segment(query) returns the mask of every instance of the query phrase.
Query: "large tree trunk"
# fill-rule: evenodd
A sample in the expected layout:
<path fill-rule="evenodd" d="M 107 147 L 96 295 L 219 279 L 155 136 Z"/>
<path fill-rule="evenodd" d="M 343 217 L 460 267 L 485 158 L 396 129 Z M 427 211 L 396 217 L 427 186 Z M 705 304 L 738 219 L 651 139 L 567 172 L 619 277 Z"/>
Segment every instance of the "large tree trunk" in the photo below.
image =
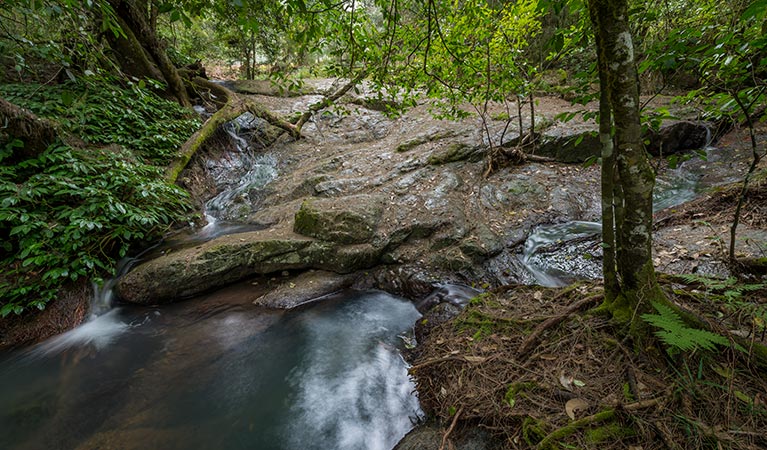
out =
<path fill-rule="evenodd" d="M 123 37 L 116 37 L 111 33 L 107 33 L 107 38 L 110 46 L 113 51 L 113 57 L 125 73 L 140 79 L 149 79 L 164 80 L 164 76 L 137 38 L 126 21 L 117 15 L 117 20 L 125 36 Z"/>
<path fill-rule="evenodd" d="M 11 137 L 23 141 L 24 146 L 19 149 L 13 159 L 25 159 L 35 157 L 44 151 L 48 146 L 54 142 L 57 136 L 57 131 L 54 123 L 46 119 L 40 118 L 31 112 L 5 100 L 6 99 L 0 98 L 0 124 L 2 124 L 2 128 L 0 128 L 0 134 L 6 134 Z"/>
<path fill-rule="evenodd" d="M 650 301 L 664 298 L 657 284 L 652 258 L 652 194 L 655 176 L 642 144 L 639 111 L 638 78 L 631 35 L 628 22 L 628 6 L 626 0 L 590 0 L 590 11 L 599 45 L 600 67 L 606 73 L 600 79 L 603 92 L 602 101 L 608 99 L 615 121 L 615 156 L 623 204 L 615 206 L 622 211 L 620 225 L 616 219 L 617 269 L 620 280 L 620 296 L 607 304 L 616 319 L 636 325 L 640 322 L 638 313 L 650 311 Z"/>
<path fill-rule="evenodd" d="M 130 51 L 130 55 L 123 55 L 118 58 L 125 73 L 140 77 L 146 77 L 148 73 L 161 74 L 163 79 L 167 84 L 170 92 L 182 106 L 191 108 L 191 103 L 183 82 L 176 68 L 171 62 L 157 36 L 154 28 L 150 26 L 150 19 L 148 9 L 145 3 L 140 0 L 110 0 L 110 3 L 120 19 L 121 25 L 126 34 L 126 38 L 117 38 L 117 52 L 124 51 Z M 129 65 L 131 60 L 139 62 L 138 66 L 125 65 L 126 61 Z M 156 69 L 146 69 L 147 62 Z M 127 39 L 131 42 L 119 42 Z M 143 51 L 138 51 L 139 46 Z"/>

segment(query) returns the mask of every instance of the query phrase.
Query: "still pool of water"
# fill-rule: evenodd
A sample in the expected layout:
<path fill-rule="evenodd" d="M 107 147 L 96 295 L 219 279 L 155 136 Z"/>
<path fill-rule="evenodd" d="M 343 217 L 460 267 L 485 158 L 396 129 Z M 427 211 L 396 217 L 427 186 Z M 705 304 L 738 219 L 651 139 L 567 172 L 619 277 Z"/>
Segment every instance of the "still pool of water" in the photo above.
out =
<path fill-rule="evenodd" d="M 220 305 L 206 309 L 189 302 L 160 309 L 118 308 L 72 331 L 26 351 L 3 356 L 0 366 L 0 448 L 12 449 L 391 449 L 421 415 L 414 387 L 399 351 L 403 333 L 407 333 L 420 315 L 410 302 L 379 292 L 348 291 L 300 310 L 285 312 L 256 309 L 249 305 Z"/>

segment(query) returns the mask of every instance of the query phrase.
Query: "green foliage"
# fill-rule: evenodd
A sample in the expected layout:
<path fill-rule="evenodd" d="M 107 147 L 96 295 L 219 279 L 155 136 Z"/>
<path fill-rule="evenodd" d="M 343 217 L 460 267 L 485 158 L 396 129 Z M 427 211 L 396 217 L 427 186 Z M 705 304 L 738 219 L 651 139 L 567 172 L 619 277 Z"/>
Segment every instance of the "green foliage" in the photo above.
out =
<path fill-rule="evenodd" d="M 708 277 L 695 274 L 681 274 L 674 276 L 689 285 L 700 285 L 703 292 L 704 297 L 711 301 L 723 303 L 728 310 L 740 316 L 750 316 L 755 327 L 759 330 L 764 330 L 767 326 L 767 305 L 760 302 L 751 301 L 748 297 L 749 294 L 767 290 L 767 281 L 758 283 L 742 283 L 736 277 L 720 278 Z"/>
<path fill-rule="evenodd" d="M 144 159 L 156 164 L 167 164 L 178 148 L 199 126 L 199 120 L 191 116 L 189 112 L 176 104 L 162 99 L 147 89 L 143 82 L 131 84 L 126 88 L 121 88 L 103 78 L 89 77 L 89 79 L 73 81 L 58 85 L 14 84 L 0 86 L 0 96 L 11 102 L 30 110 L 39 116 L 51 118 L 61 124 L 63 131 L 85 141 L 89 145 L 119 144 L 131 149 Z"/>
<path fill-rule="evenodd" d="M 663 304 L 654 302 L 653 305 L 658 314 L 643 314 L 641 318 L 651 325 L 657 328 L 655 334 L 668 348 L 669 353 L 680 351 L 692 351 L 698 349 L 710 351 L 715 350 L 717 345 L 728 346 L 729 342 L 725 337 L 708 331 L 689 327 L 682 320 L 674 310 Z"/>
<path fill-rule="evenodd" d="M 174 222 L 184 220 L 189 210 L 188 193 L 164 181 L 164 166 L 149 163 L 165 163 L 198 124 L 175 104 L 160 99 L 136 84 L 125 89 L 101 81 L 53 86 L 7 85 L 0 87 L 1 95 L 44 116 L 59 119 L 64 132 L 86 140 L 89 145 L 83 149 L 59 143 L 52 145 L 36 158 L 13 162 L 13 149 L 24 144 L 16 139 L 0 146 L 0 263 L 4 267 L 0 280 L 0 315 L 18 314 L 27 308 L 43 309 L 65 282 L 83 277 L 97 278 L 113 273 L 116 259 L 127 255 L 131 247 L 155 239 Z"/>
<path fill-rule="evenodd" d="M 0 81 L 39 79 L 47 81 L 51 76 L 50 69 L 73 80 L 78 73 L 97 73 L 101 68 L 111 67 L 112 63 L 106 57 L 102 35 L 107 32 L 116 36 L 123 34 L 109 0 L 70 0 L 58 1 L 38 0 L 34 1 L 18 0 L 8 0 L 3 2 L 0 33 L 0 67 L 13 68 L 6 73 L 0 72 Z"/>

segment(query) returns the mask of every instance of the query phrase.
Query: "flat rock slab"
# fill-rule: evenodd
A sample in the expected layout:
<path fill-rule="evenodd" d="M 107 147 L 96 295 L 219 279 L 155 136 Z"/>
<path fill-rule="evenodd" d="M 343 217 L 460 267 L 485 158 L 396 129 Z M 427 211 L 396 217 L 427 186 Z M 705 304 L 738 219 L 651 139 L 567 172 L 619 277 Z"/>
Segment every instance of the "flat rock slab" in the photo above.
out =
<path fill-rule="evenodd" d="M 121 278 L 117 287 L 118 295 L 127 302 L 142 304 L 154 304 L 165 303 L 199 294 L 213 288 L 225 285 L 252 275 L 299 269 L 326 269 L 341 273 L 347 273 L 374 266 L 380 258 L 380 250 L 368 244 L 344 246 L 329 242 L 316 240 L 283 230 L 262 230 L 225 236 L 194 247 L 177 251 L 143 263 Z"/>
<path fill-rule="evenodd" d="M 282 309 L 291 309 L 313 301 L 351 286 L 357 277 L 350 275 L 346 275 L 325 271 L 308 271 L 286 281 L 279 286 L 253 302 L 254 305 Z"/>

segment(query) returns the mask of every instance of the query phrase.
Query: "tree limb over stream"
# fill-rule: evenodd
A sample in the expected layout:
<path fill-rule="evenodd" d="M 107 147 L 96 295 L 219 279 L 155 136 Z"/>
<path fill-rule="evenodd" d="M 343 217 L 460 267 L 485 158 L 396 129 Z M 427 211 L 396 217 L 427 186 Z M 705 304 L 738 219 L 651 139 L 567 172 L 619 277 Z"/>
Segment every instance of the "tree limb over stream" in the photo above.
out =
<path fill-rule="evenodd" d="M 175 182 L 194 155 L 214 133 L 219 126 L 248 112 L 291 134 L 295 138 L 301 137 L 300 128 L 268 110 L 254 100 L 240 96 L 228 89 L 222 86 L 199 77 L 188 82 L 190 88 L 198 92 L 205 91 L 210 100 L 219 107 L 218 111 L 209 118 L 198 131 L 193 134 L 181 147 L 176 157 L 166 171 L 166 179 L 170 182 Z"/>
<path fill-rule="evenodd" d="M 363 72 L 333 93 L 327 96 L 322 100 L 313 104 L 293 122 L 289 121 L 270 111 L 254 100 L 237 94 L 223 86 L 210 81 L 198 76 L 187 82 L 188 88 L 200 94 L 220 109 L 208 119 L 198 131 L 194 133 L 180 149 L 176 157 L 166 171 L 166 179 L 173 184 L 194 155 L 214 133 L 219 126 L 247 112 L 290 134 L 294 139 L 302 138 L 301 129 L 314 113 L 329 106 L 344 95 L 364 78 L 365 73 Z"/>

